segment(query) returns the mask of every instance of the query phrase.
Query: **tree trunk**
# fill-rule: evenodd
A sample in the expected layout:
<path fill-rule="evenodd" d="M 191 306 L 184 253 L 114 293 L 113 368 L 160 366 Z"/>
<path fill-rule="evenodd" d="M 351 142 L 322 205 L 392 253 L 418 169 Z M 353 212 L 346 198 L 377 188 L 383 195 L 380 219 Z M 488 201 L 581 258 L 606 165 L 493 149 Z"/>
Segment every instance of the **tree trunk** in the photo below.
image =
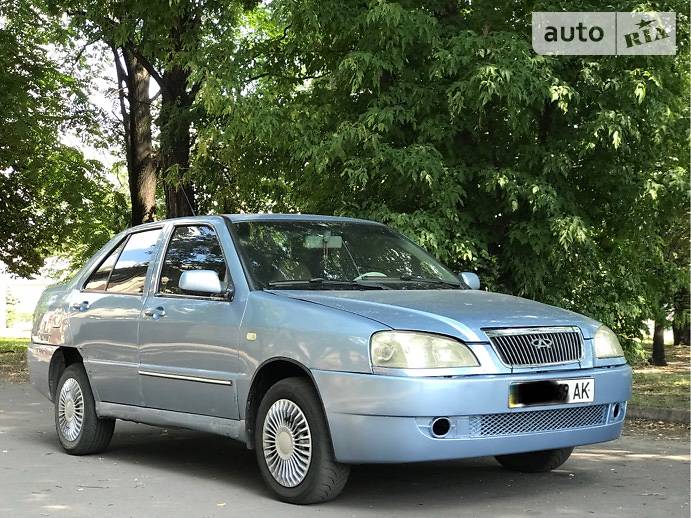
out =
<path fill-rule="evenodd" d="M 689 297 L 689 288 L 683 288 L 676 293 L 674 299 L 674 318 L 672 324 L 674 339 L 674 345 L 691 345 L 691 323 L 689 320 L 689 308 L 690 304 Z"/>
<path fill-rule="evenodd" d="M 190 133 L 192 118 L 191 106 L 196 95 L 196 87 L 187 92 L 189 72 L 183 65 L 175 62 L 178 53 L 185 53 L 185 40 L 194 40 L 199 24 L 200 12 L 193 11 L 194 5 L 185 3 L 187 7 L 175 20 L 171 25 L 168 42 L 170 50 L 168 65 L 161 74 L 155 67 L 153 61 L 142 54 L 140 49 L 132 42 L 128 43 L 127 52 L 136 57 L 138 62 L 159 85 L 161 96 L 161 107 L 158 119 L 160 151 L 158 161 L 165 194 L 166 208 L 166 217 L 171 218 L 195 214 L 195 195 L 192 183 L 187 176 L 189 165 L 191 138 Z M 132 156 L 134 162 L 135 152 Z M 148 113 L 150 119 L 150 109 Z"/>
<path fill-rule="evenodd" d="M 691 327 L 688 323 L 680 326 L 673 323 L 674 345 L 684 345 L 688 346 L 691 345 L 691 337 L 690 339 L 691 331 Z"/>
<path fill-rule="evenodd" d="M 149 95 L 150 75 L 128 48 L 119 48 L 110 43 L 117 74 L 118 90 L 124 137 L 131 204 L 131 226 L 153 221 L 155 213 L 156 176 L 156 167 L 152 149 L 151 118 L 151 101 Z"/>
<path fill-rule="evenodd" d="M 190 103 L 186 89 L 188 73 L 176 66 L 163 74 L 162 100 L 161 111 L 159 119 L 161 154 L 161 168 L 163 176 L 166 204 L 167 218 L 193 215 L 195 212 L 193 185 L 182 180 L 189 168 L 190 128 L 191 124 Z"/>
<path fill-rule="evenodd" d="M 179 64 L 174 63 L 165 69 L 161 77 L 161 87 L 162 101 L 159 119 L 161 158 L 161 168 L 163 177 L 166 203 L 167 218 L 194 215 L 196 211 L 193 185 L 186 177 L 189 167 L 189 158 L 191 141 L 190 132 L 192 117 L 191 106 L 196 94 L 194 88 L 189 94 L 187 90 L 189 75 L 189 71 Z M 186 11 L 176 18 L 169 35 L 172 49 L 177 53 L 184 49 L 183 41 L 195 33 L 198 28 L 198 20 L 192 11 Z"/>
<path fill-rule="evenodd" d="M 151 123 L 151 100 L 149 94 L 150 75 L 138 60 L 131 52 L 124 50 L 123 54 L 128 74 L 129 130 L 129 147 L 130 151 L 129 170 L 129 183 L 132 209 L 131 220 L 132 226 L 147 222 L 153 221 L 155 216 L 156 172 L 155 161 L 153 157 Z"/>
<path fill-rule="evenodd" d="M 667 323 L 665 318 L 657 318 L 655 321 L 653 339 L 653 345 L 652 364 L 658 366 L 663 366 L 668 365 L 665 358 L 664 335 Z"/>
<path fill-rule="evenodd" d="M 230 197 L 225 197 L 223 201 L 223 213 L 226 214 L 232 214 L 236 212 L 235 205 L 234 201 L 229 198 Z"/>

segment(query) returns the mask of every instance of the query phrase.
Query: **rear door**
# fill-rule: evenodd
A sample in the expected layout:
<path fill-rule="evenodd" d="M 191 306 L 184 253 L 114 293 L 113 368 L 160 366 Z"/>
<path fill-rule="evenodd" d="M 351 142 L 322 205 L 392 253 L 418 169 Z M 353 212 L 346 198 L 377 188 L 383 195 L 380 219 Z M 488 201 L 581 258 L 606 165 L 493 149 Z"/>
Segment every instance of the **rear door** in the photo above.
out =
<path fill-rule="evenodd" d="M 144 399 L 147 407 L 226 418 L 239 419 L 235 381 L 239 370 L 238 349 L 239 330 L 245 301 L 215 295 L 185 291 L 178 285 L 181 274 L 188 270 L 214 270 L 225 287 L 233 286 L 226 258 L 219 236 L 231 240 L 224 224 L 189 223 L 173 226 L 163 255 L 156 281 L 145 303 L 140 325 L 140 373 Z"/>
<path fill-rule="evenodd" d="M 70 327 L 74 345 L 80 349 L 92 386 L 100 401 L 134 405 L 142 405 L 142 398 L 138 372 L 138 323 L 144 300 L 144 290 L 148 272 L 156 253 L 162 228 L 152 228 L 129 234 L 109 252 L 82 285 L 73 291 L 70 302 Z"/>

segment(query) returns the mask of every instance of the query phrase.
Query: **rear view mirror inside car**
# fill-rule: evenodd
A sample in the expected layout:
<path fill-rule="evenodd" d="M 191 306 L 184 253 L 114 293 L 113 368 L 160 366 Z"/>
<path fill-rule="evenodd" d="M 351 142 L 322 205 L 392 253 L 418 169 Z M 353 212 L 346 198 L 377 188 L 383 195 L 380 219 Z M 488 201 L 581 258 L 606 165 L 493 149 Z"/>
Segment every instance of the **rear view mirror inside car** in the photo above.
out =
<path fill-rule="evenodd" d="M 329 248 L 330 249 L 340 249 L 343 245 L 343 241 L 341 236 L 325 235 L 306 235 L 304 243 L 306 248 L 311 249 Z"/>

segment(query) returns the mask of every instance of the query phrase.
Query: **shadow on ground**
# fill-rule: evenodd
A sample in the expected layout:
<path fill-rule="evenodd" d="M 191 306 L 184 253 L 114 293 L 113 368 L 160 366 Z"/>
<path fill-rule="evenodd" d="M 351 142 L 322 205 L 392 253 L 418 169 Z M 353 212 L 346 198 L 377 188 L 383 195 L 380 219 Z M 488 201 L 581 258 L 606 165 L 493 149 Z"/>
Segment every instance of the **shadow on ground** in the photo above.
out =
<path fill-rule="evenodd" d="M 535 502 L 535 510 L 528 507 L 523 511 L 539 513 L 539 506 L 545 502 L 545 492 L 555 495 L 580 487 L 597 486 L 602 483 L 601 474 L 570 463 L 551 473 L 531 475 L 511 472 L 501 468 L 491 457 L 458 461 L 394 465 L 367 465 L 353 466 L 348 484 L 341 497 L 327 506 L 346 509 L 373 509 L 386 500 L 386 511 L 411 511 L 411 507 L 446 506 L 452 501 L 458 504 L 466 502 L 483 507 L 520 495 L 522 499 Z M 199 481 L 208 480 L 219 481 L 266 498 L 272 497 L 265 488 L 256 464 L 255 453 L 236 442 L 214 435 L 175 429 L 158 429 L 136 424 L 118 422 L 113 440 L 108 450 L 102 454 L 103 458 L 121 465 L 128 464 L 171 474 L 182 473 Z M 41 442 L 58 454 L 63 454 L 53 434 L 41 434 Z M 591 463 L 597 459 L 586 459 L 586 463 Z M 616 489 L 624 484 L 613 484 Z"/>

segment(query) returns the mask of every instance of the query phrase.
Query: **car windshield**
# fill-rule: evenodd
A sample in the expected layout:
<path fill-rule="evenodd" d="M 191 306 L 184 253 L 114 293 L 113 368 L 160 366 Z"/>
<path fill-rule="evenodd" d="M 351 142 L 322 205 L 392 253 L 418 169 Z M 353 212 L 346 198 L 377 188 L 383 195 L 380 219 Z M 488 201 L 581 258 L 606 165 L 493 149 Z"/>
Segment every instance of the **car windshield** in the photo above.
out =
<path fill-rule="evenodd" d="M 401 235 L 382 225 L 354 222 L 300 221 L 282 221 L 258 220 L 234 223 L 240 251 L 256 287 L 266 289 L 457 289 L 463 287 L 455 275 L 419 247 Z"/>

